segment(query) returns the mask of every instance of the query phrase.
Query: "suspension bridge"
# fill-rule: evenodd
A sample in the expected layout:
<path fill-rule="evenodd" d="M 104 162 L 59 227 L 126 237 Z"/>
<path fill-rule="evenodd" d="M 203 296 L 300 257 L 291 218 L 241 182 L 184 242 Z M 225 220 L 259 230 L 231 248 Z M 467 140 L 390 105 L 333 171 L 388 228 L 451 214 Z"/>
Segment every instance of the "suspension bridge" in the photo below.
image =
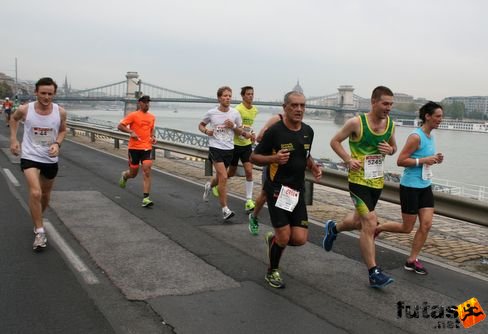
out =
<path fill-rule="evenodd" d="M 137 72 L 127 72 L 125 80 L 88 89 L 80 90 L 72 90 L 65 85 L 59 89 L 55 99 L 58 102 L 71 102 L 75 103 L 98 102 L 125 102 L 125 110 L 132 110 L 134 107 L 138 98 L 143 95 L 150 95 L 153 102 L 177 103 L 218 103 L 217 98 L 198 95 L 171 89 L 143 81 L 139 76 Z M 353 94 L 354 88 L 348 85 L 343 85 L 338 88 L 338 92 L 323 96 L 307 97 L 307 106 L 308 111 L 315 110 L 325 110 L 334 111 L 339 114 L 353 114 L 359 111 L 369 111 L 369 100 Z M 258 106 L 274 106 L 281 107 L 283 101 L 266 101 L 256 100 L 252 103 Z M 398 111 L 393 111 L 393 115 L 408 117 L 412 114 L 406 115 Z M 33 100 L 35 96 L 18 96 L 24 100 Z M 232 100 L 231 104 L 237 104 L 241 102 L 240 100 Z"/>

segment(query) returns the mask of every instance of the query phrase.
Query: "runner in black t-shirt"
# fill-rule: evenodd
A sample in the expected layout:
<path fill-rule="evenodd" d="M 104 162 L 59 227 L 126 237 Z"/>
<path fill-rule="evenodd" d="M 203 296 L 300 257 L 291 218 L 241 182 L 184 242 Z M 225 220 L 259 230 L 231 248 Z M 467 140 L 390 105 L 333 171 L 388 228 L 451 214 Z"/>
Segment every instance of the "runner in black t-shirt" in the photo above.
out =
<path fill-rule="evenodd" d="M 250 160 L 257 165 L 268 165 L 265 186 L 270 217 L 275 233 L 270 232 L 266 234 L 265 239 L 267 244 L 270 263 L 265 279 L 273 288 L 285 288 L 278 268 L 281 255 L 287 245 L 298 246 L 305 244 L 308 237 L 308 217 L 304 197 L 304 188 L 305 168 L 310 168 L 316 179 L 320 179 L 322 171 L 314 162 L 310 154 L 314 133 L 311 127 L 302 122 L 305 108 L 305 97 L 301 92 L 292 91 L 285 95 L 283 104 L 284 114 L 283 120 L 275 124 L 266 131 L 262 140 L 255 149 Z"/>

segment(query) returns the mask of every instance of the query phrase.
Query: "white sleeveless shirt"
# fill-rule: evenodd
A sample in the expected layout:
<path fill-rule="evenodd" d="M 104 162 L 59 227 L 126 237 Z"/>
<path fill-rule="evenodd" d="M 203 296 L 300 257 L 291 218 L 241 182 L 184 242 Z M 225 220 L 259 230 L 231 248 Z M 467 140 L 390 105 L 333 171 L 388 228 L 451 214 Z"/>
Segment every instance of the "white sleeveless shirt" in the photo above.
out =
<path fill-rule="evenodd" d="M 49 147 L 55 142 L 58 135 L 61 122 L 61 119 L 58 105 L 53 103 L 52 106 L 52 112 L 47 115 L 41 115 L 36 112 L 34 106 L 35 102 L 30 102 L 28 106 L 24 127 L 21 158 L 43 163 L 54 163 L 58 162 L 58 157 L 49 157 Z"/>

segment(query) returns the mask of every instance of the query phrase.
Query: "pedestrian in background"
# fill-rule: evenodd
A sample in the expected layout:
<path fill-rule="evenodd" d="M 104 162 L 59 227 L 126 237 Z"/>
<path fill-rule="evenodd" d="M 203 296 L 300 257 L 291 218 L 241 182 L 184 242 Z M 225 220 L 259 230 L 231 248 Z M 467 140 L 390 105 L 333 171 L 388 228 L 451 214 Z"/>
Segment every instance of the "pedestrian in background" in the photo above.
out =
<path fill-rule="evenodd" d="M 9 124 L 11 116 L 13 104 L 9 97 L 6 97 L 2 105 L 5 116 L 5 118 L 6 126 L 9 127 Z"/>

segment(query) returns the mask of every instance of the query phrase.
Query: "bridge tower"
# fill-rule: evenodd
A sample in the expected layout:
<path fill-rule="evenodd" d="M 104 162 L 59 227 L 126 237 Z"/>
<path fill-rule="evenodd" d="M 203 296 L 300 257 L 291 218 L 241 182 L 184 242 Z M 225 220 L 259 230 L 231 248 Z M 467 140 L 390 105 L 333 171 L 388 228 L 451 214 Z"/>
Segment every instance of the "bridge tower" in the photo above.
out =
<path fill-rule="evenodd" d="M 354 89 L 352 85 L 341 85 L 338 89 L 338 99 L 337 104 L 343 109 L 355 109 L 353 97 L 353 93 Z"/>
<path fill-rule="evenodd" d="M 139 98 L 142 93 L 140 91 L 141 81 L 137 72 L 133 72 L 129 71 L 126 75 L 127 83 L 127 89 L 125 98 L 125 102 L 124 115 L 128 113 L 137 109 L 137 103 L 132 100 Z"/>

